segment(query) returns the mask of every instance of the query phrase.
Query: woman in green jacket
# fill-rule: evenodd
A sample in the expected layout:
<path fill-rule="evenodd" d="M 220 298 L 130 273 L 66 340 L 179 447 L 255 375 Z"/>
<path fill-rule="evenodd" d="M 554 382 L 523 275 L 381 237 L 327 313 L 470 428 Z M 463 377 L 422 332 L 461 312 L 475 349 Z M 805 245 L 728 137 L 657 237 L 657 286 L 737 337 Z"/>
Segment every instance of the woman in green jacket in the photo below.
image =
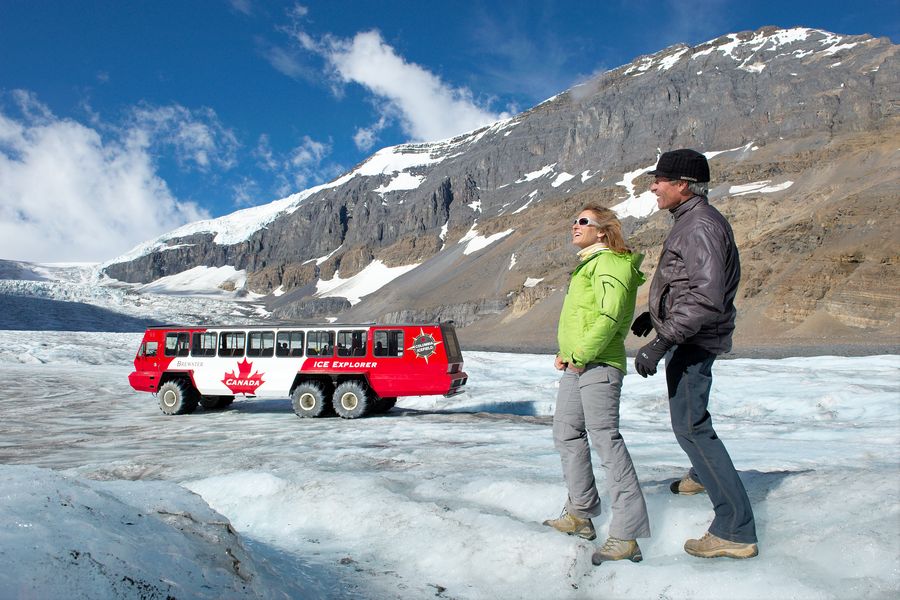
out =
<path fill-rule="evenodd" d="M 614 212 L 606 208 L 590 205 L 582 210 L 572 225 L 572 242 L 578 249 L 579 264 L 574 270 L 560 316 L 558 331 L 559 351 L 555 359 L 555 367 L 562 372 L 553 424 L 554 443 L 560 454 L 564 478 L 568 489 L 568 498 L 561 517 L 543 523 L 563 532 L 592 540 L 596 535 L 591 519 L 600 513 L 600 500 L 594 478 L 588 435 L 601 459 L 611 500 L 611 518 L 608 540 L 592 557 L 594 563 L 626 559 L 637 562 L 643 559 L 636 538 L 650 537 L 649 522 L 645 502 L 632 461 L 619 430 L 619 410 L 621 387 L 626 368 L 624 341 L 634 314 L 637 289 L 646 280 L 639 268 L 644 255 L 632 252 L 625 242 L 620 224 Z"/>

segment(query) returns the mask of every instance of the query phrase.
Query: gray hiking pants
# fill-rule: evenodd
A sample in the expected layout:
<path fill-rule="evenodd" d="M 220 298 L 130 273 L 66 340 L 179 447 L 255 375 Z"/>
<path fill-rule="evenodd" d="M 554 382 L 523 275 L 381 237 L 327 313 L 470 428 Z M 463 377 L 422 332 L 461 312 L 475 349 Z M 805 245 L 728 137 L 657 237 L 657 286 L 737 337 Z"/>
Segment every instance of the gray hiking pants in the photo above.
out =
<path fill-rule="evenodd" d="M 611 518 L 609 536 L 621 539 L 636 539 L 650 536 L 649 520 L 645 502 L 630 455 L 619 431 L 619 407 L 623 373 L 614 367 L 599 364 L 590 366 L 580 375 L 567 369 L 561 378 L 553 423 L 554 443 L 561 456 L 563 474 L 568 489 L 567 512 L 581 518 L 593 518 L 601 512 L 601 504 L 594 477 L 588 435 L 601 460 L 611 500 Z"/>

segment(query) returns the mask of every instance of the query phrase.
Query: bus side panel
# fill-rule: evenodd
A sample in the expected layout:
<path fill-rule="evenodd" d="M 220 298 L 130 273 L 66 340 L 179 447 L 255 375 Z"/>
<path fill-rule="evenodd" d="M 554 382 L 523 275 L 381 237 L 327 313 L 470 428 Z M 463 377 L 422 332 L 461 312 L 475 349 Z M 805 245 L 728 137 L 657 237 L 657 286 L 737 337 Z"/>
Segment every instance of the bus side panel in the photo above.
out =
<path fill-rule="evenodd" d="M 404 351 L 402 357 L 380 357 L 378 368 L 370 374 L 370 385 L 380 397 L 430 395 L 442 395 L 450 392 L 453 379 L 459 377 L 458 373 L 451 376 L 442 332 L 438 326 L 401 327 L 404 332 Z M 391 329 L 389 325 L 383 329 Z"/>
<path fill-rule="evenodd" d="M 369 375 L 370 384 L 374 391 L 381 397 L 413 396 L 424 395 L 441 395 L 447 393 L 450 388 L 451 380 L 446 371 L 446 365 L 437 365 L 431 366 L 411 365 L 405 359 L 392 359 L 391 363 L 387 362 Z"/>
<path fill-rule="evenodd" d="M 237 356 L 179 357 L 170 364 L 170 370 L 193 371 L 194 384 L 202 395 L 219 396 L 241 395 L 274 398 L 285 398 L 289 396 L 294 380 L 303 362 L 302 358 L 251 356 Z M 209 332 L 219 333 L 221 330 L 209 329 Z"/>

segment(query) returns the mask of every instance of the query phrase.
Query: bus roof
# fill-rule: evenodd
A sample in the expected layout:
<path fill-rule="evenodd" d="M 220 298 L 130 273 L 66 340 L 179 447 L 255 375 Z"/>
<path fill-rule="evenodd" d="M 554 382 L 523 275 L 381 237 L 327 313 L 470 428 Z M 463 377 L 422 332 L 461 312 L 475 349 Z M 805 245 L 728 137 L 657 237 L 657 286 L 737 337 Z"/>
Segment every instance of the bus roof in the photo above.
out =
<path fill-rule="evenodd" d="M 454 325 L 453 321 L 445 321 L 438 323 L 434 322 L 422 323 L 377 323 L 373 322 L 365 323 L 307 323 L 273 322 L 264 324 L 242 325 L 223 325 L 213 324 L 203 325 L 199 324 L 191 325 L 159 325 L 147 327 L 147 330 L 177 330 L 200 329 L 231 329 L 254 330 L 281 329 L 336 329 L 382 327 L 414 327 L 450 325 Z"/>

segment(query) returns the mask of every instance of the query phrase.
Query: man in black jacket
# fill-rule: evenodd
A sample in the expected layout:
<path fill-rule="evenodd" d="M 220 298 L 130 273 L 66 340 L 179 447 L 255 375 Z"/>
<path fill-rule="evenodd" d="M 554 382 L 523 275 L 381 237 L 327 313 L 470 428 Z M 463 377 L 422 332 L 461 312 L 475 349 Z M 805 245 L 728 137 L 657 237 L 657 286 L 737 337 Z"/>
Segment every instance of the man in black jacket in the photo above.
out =
<path fill-rule="evenodd" d="M 665 363 L 672 428 L 678 441 L 692 463 L 689 474 L 670 485 L 673 493 L 687 495 L 707 491 L 715 511 L 715 518 L 703 538 L 687 540 L 683 549 L 694 556 L 748 558 L 758 554 L 754 517 L 747 494 L 724 445 L 716 434 L 707 410 L 712 379 L 712 366 L 717 355 L 731 350 L 736 311 L 733 303 L 740 278 L 739 255 L 728 221 L 707 201 L 709 170 L 706 158 L 695 150 L 683 149 L 663 153 L 651 174 L 656 178 L 650 189 L 656 194 L 659 209 L 668 209 L 676 220 L 664 244 L 650 290 L 649 309 L 635 320 L 631 331 L 643 337 L 655 328 L 656 338 L 640 349 L 635 360 L 636 371 L 643 377 L 655 374 L 660 360 L 672 348 L 672 353 Z"/>

